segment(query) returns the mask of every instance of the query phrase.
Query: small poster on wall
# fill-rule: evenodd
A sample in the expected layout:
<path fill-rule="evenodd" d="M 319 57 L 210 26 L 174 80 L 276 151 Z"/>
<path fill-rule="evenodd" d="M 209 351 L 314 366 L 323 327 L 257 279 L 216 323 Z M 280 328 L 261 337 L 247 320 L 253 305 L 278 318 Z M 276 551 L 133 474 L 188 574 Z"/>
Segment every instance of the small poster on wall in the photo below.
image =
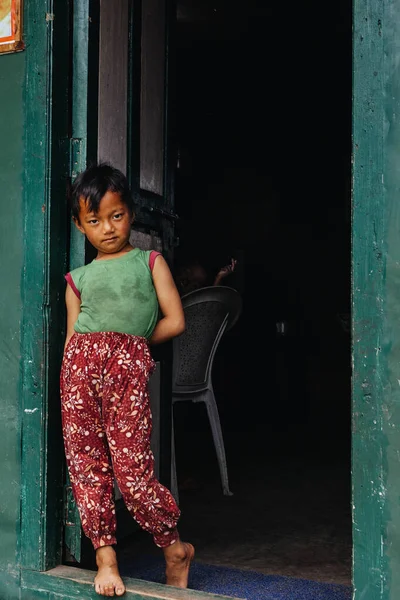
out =
<path fill-rule="evenodd" d="M 0 53 L 8 53 L 23 50 L 24 46 L 22 40 L 22 21 L 21 17 L 22 13 L 22 0 L 0 0 Z"/>

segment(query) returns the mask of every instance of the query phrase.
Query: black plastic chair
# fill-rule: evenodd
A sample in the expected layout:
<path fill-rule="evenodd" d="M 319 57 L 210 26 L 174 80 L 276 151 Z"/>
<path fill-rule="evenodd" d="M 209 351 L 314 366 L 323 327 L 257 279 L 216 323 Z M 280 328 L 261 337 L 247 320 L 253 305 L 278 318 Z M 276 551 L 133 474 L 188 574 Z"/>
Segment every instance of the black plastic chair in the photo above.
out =
<path fill-rule="evenodd" d="M 186 322 L 186 329 L 184 333 L 173 340 L 173 369 L 172 404 L 183 401 L 200 402 L 205 402 L 217 456 L 224 495 L 232 495 L 229 488 L 228 476 L 225 450 L 217 405 L 214 394 L 212 382 L 212 371 L 215 354 L 224 333 L 233 327 L 240 315 L 242 308 L 242 300 L 240 295 L 235 289 L 224 286 L 212 286 L 196 290 L 182 297 L 182 301 Z M 172 440 L 171 491 L 178 503 L 179 497 L 176 470 L 174 431 L 172 414 Z"/>

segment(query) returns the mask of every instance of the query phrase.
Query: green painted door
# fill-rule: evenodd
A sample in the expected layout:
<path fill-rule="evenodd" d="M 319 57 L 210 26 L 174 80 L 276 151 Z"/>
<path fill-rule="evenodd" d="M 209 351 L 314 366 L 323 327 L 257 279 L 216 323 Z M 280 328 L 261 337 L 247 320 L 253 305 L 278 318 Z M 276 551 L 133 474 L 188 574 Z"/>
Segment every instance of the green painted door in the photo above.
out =
<path fill-rule="evenodd" d="M 353 426 L 352 434 L 353 456 L 352 482 L 353 490 L 353 576 L 355 600 L 397 600 L 400 596 L 400 303 L 400 123 L 399 116 L 400 98 L 399 75 L 400 53 L 400 0 L 377 1 L 355 0 L 353 8 L 353 308 Z"/>
<path fill-rule="evenodd" d="M 99 24 L 98 5 L 90 0 L 75 0 L 73 4 L 72 31 L 72 72 L 70 160 L 70 171 L 71 181 L 84 169 L 89 161 L 93 161 L 96 157 L 97 135 L 96 112 L 93 108 L 97 106 L 97 76 L 98 52 Z M 73 559 L 80 563 L 81 557 L 81 526 L 78 512 L 73 497 L 67 473 L 66 476 L 65 495 L 65 513 L 64 533 L 66 556 L 69 560 Z M 79 267 L 86 262 L 87 251 L 84 236 L 72 225 L 70 231 L 69 270 Z"/>
<path fill-rule="evenodd" d="M 143 242 L 158 245 L 166 258 L 171 262 L 174 243 L 174 174 L 176 154 L 172 138 L 171 109 L 172 99 L 170 47 L 174 29 L 175 17 L 174 7 L 169 0 L 143 0 L 139 2 L 120 0 L 74 0 L 72 15 L 72 42 L 71 138 L 70 142 L 71 182 L 91 161 L 107 161 L 126 172 L 131 184 L 136 206 L 136 218 L 133 236 Z M 165 449 L 160 467 L 163 482 L 167 485 L 169 473 L 170 423 L 169 396 L 171 363 L 169 348 L 167 344 L 155 358 L 163 364 L 160 389 L 161 403 L 164 408 L 161 417 L 160 445 Z M 67 477 L 65 488 L 65 558 L 79 563 L 82 559 L 83 542 L 79 517 Z M 91 261 L 93 257 L 93 249 L 73 225 L 70 230 L 69 270 Z M 133 532 L 136 527 L 116 489 L 117 496 L 118 539 Z"/>

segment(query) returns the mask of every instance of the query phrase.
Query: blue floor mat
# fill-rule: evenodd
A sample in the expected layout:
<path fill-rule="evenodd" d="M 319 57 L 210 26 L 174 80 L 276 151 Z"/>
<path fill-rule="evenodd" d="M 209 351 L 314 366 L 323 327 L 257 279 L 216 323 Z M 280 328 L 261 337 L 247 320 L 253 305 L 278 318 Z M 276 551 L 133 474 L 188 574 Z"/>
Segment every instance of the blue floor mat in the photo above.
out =
<path fill-rule="evenodd" d="M 352 591 L 350 586 L 324 583 L 288 577 L 262 574 L 257 572 L 210 565 L 194 562 L 191 568 L 189 582 L 190 589 L 250 600 L 352 600 Z M 164 573 L 165 565 L 162 559 L 147 557 L 139 561 L 135 560 L 135 564 L 129 564 L 125 559 L 120 564 L 120 569 L 123 576 L 159 583 L 165 583 Z"/>

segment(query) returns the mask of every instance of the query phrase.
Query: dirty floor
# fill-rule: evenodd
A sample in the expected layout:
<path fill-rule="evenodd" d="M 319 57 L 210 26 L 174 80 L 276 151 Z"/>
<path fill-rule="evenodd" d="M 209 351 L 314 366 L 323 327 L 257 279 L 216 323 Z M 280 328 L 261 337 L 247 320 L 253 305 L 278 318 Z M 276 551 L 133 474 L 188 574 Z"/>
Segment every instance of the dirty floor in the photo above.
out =
<path fill-rule="evenodd" d="M 305 426 L 293 426 L 286 431 L 253 431 L 245 433 L 226 432 L 226 445 L 232 497 L 222 495 L 211 437 L 206 429 L 177 436 L 177 460 L 180 483 L 180 505 L 182 512 L 180 530 L 182 538 L 191 541 L 196 547 L 196 557 L 199 562 L 254 570 L 266 574 L 276 574 L 333 583 L 351 584 L 351 533 L 349 441 L 330 434 L 317 433 Z M 125 559 L 160 554 L 147 533 L 139 532 L 119 544 L 119 554 Z M 200 422 L 201 408 L 197 409 Z"/>

